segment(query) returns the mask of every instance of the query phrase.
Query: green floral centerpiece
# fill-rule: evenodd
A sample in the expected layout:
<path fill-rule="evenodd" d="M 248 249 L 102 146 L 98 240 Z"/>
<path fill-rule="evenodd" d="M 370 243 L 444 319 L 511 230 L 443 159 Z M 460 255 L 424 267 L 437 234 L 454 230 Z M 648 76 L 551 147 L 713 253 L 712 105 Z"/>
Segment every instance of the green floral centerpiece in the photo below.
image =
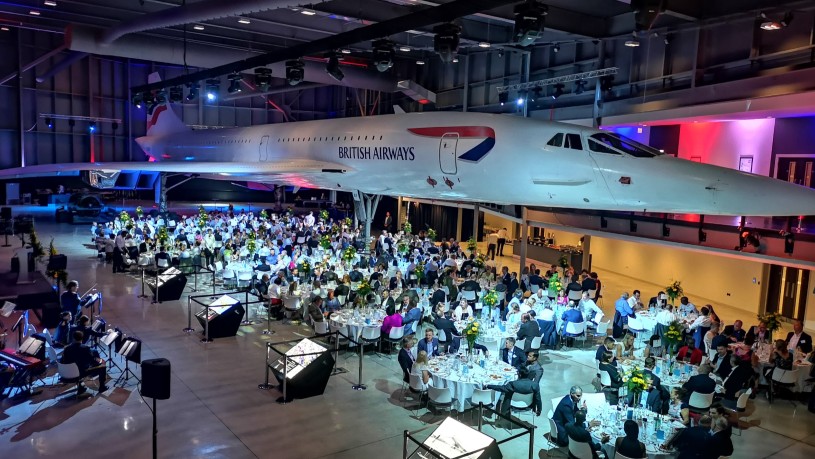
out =
<path fill-rule="evenodd" d="M 414 275 L 416 276 L 417 282 L 421 283 L 425 276 L 425 264 L 424 262 L 420 262 L 415 266 L 414 271 Z"/>
<path fill-rule="evenodd" d="M 400 240 L 397 245 L 397 252 L 402 255 L 405 255 L 410 251 L 408 243 L 404 240 Z"/>
<path fill-rule="evenodd" d="M 199 206 L 198 213 L 198 222 L 197 222 L 199 229 L 203 230 L 206 226 L 208 222 L 209 218 L 207 213 L 204 207 L 203 206 Z"/>
<path fill-rule="evenodd" d="M 549 281 L 548 290 L 548 296 L 551 298 L 557 298 L 559 293 L 563 290 L 563 287 L 558 273 L 553 273 Z"/>
<path fill-rule="evenodd" d="M 680 281 L 674 281 L 664 289 L 668 297 L 671 305 L 674 305 L 676 299 L 682 296 L 684 292 Z"/>
<path fill-rule="evenodd" d="M 493 307 L 495 307 L 498 303 L 498 295 L 496 290 L 490 289 L 482 298 L 482 305 L 488 309 L 488 317 L 491 317 Z"/>
<path fill-rule="evenodd" d="M 156 238 L 159 243 L 159 244 L 163 246 L 167 244 L 170 238 L 169 234 L 166 227 L 165 226 L 161 226 L 158 231 L 157 234 Z"/>
<path fill-rule="evenodd" d="M 473 265 L 474 267 L 480 269 L 478 270 L 483 270 L 486 265 L 486 258 L 484 254 L 479 253 L 475 258 L 473 261 Z"/>
<path fill-rule="evenodd" d="M 264 209 L 265 210 L 261 210 L 260 215 L 260 219 L 264 220 L 268 219 L 268 214 L 266 210 Z"/>
<path fill-rule="evenodd" d="M 780 329 L 782 320 L 782 316 L 777 312 L 769 312 L 764 315 L 760 314 L 757 315 L 757 319 L 766 326 L 767 330 L 768 330 L 772 333 Z"/>
<path fill-rule="evenodd" d="M 403 226 L 403 229 L 406 235 L 407 233 L 408 235 L 412 233 L 412 226 L 410 222 L 408 221 L 406 221 Z"/>
<path fill-rule="evenodd" d="M 351 227 L 353 223 L 352 219 L 350 217 L 346 217 L 343 221 L 343 224 L 349 228 L 351 228 Z"/>
<path fill-rule="evenodd" d="M 319 215 L 319 219 L 325 222 L 327 222 L 329 219 L 329 214 L 327 210 L 324 209 L 320 211 Z"/>
<path fill-rule="evenodd" d="M 676 320 L 674 320 L 665 331 L 663 335 L 663 339 L 666 349 L 666 354 L 673 354 L 678 348 L 682 340 L 682 332 L 684 328 L 680 322 Z"/>
<path fill-rule="evenodd" d="M 468 239 L 467 244 L 467 248 L 471 253 L 475 253 L 477 249 L 477 243 L 476 238 L 472 237 Z"/>
<path fill-rule="evenodd" d="M 39 240 L 33 224 L 32 224 L 29 233 L 29 243 L 34 259 L 38 262 L 42 262 L 45 255 L 45 250 Z"/>
<path fill-rule="evenodd" d="M 137 216 L 137 218 L 142 219 L 144 214 L 144 212 L 141 206 L 137 206 L 135 210 L 135 212 Z"/>
<path fill-rule="evenodd" d="M 568 257 L 564 254 L 563 254 L 559 257 L 558 262 L 558 266 L 565 270 L 569 265 L 569 261 Z"/>
<path fill-rule="evenodd" d="M 435 241 L 437 237 L 437 233 L 433 228 L 429 228 L 427 231 L 427 238 L 431 240 L 429 241 Z"/>
<path fill-rule="evenodd" d="M 481 333 L 481 325 L 478 320 L 474 320 L 466 325 L 463 331 L 463 333 L 467 342 L 468 350 L 471 353 L 476 342 Z"/>
<path fill-rule="evenodd" d="M 129 214 L 124 210 L 122 210 L 119 215 L 119 220 L 121 221 L 122 227 L 123 227 L 129 230 L 133 228 L 133 221 Z"/>
<path fill-rule="evenodd" d="M 343 252 L 341 257 L 343 262 L 349 263 L 353 262 L 357 256 L 357 252 L 356 248 L 352 246 L 348 246 Z"/>
<path fill-rule="evenodd" d="M 638 405 L 642 392 L 647 391 L 651 383 L 649 377 L 644 374 L 643 370 L 636 366 L 624 373 L 624 384 L 630 394 L 634 394 L 634 406 Z"/>
<path fill-rule="evenodd" d="M 373 290 L 370 284 L 366 280 L 362 280 L 364 281 L 361 281 L 358 287 L 357 292 L 358 296 L 362 297 L 363 298 L 367 297 L 367 295 L 373 291 Z"/>
<path fill-rule="evenodd" d="M 246 248 L 249 253 L 250 258 L 258 249 L 257 237 L 254 231 L 249 231 L 247 235 Z"/>
<path fill-rule="evenodd" d="M 302 259 L 298 262 L 297 267 L 298 269 L 303 276 L 308 277 L 311 272 L 312 268 L 309 262 L 305 259 Z"/>
<path fill-rule="evenodd" d="M 332 246 L 331 238 L 327 235 L 323 235 L 320 239 L 319 243 L 321 248 L 326 251 L 331 250 Z"/>

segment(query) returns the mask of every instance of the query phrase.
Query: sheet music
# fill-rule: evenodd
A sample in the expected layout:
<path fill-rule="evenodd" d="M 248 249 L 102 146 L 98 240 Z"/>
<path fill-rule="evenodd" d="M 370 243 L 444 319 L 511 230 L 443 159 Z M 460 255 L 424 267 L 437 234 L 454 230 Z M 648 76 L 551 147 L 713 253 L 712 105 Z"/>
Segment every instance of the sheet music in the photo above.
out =
<path fill-rule="evenodd" d="M 105 336 L 100 339 L 100 342 L 105 345 L 108 346 L 112 345 L 113 342 L 118 338 L 119 334 L 119 333 L 114 330 L 110 330 Z"/>
<path fill-rule="evenodd" d="M 0 313 L 3 317 L 9 317 L 13 311 L 16 307 L 16 304 L 12 303 L 8 301 L 5 301 L 5 302 Z"/>
<path fill-rule="evenodd" d="M 28 337 L 22 344 L 18 352 L 25 355 L 36 356 L 41 347 L 43 342 L 39 340 L 32 337 Z"/>

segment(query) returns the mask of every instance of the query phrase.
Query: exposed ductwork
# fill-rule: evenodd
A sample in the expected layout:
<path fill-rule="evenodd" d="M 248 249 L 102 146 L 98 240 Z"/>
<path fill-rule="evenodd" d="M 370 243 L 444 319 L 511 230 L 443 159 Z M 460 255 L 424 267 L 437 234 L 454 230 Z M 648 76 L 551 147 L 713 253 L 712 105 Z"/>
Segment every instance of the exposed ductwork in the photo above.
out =
<path fill-rule="evenodd" d="M 153 13 L 143 15 L 128 21 L 124 21 L 100 34 L 99 39 L 100 44 L 108 45 L 125 35 L 156 29 L 169 27 L 232 16 L 239 16 L 260 11 L 298 6 L 298 2 L 294 0 L 205 0 L 202 1 L 163 10 Z"/>
<path fill-rule="evenodd" d="M 184 66 L 184 47 L 182 42 L 166 40 L 156 40 L 155 38 L 139 35 L 124 37 L 109 45 L 101 45 L 97 40 L 97 29 L 73 25 L 66 30 L 66 46 L 70 51 L 142 60 L 148 59 L 152 61 Z M 330 85 L 341 85 L 356 88 L 387 92 L 395 92 L 397 88 L 396 78 L 386 74 L 354 67 L 342 67 L 345 77 L 340 84 L 325 72 L 325 66 L 320 62 L 305 60 L 305 81 Z M 188 43 L 186 49 L 186 64 L 191 67 L 204 68 L 211 68 L 259 55 L 264 53 L 221 48 L 193 43 Z M 267 66 L 273 70 L 273 76 L 280 77 L 285 76 L 285 62 L 281 62 Z"/>

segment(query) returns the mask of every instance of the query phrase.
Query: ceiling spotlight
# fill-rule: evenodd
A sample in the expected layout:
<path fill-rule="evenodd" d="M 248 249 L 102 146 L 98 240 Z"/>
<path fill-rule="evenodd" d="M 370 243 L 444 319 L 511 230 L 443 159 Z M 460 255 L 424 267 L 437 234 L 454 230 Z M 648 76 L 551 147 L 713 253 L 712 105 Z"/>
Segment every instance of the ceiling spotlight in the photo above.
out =
<path fill-rule="evenodd" d="M 201 31 L 205 30 L 205 27 L 202 25 L 194 25 L 193 28 L 195 30 Z"/>
<path fill-rule="evenodd" d="M 0 31 L 8 31 L 11 30 L 7 27 L 0 27 Z"/>
<path fill-rule="evenodd" d="M 45 0 L 44 3 L 45 6 L 54 7 L 58 6 L 57 5 L 57 2 L 52 0 Z"/>
<path fill-rule="evenodd" d="M 499 48 L 498 51 L 498 56 L 499 58 L 503 58 L 504 56 L 504 50 L 503 48 Z"/>
<path fill-rule="evenodd" d="M 183 91 L 181 86 L 175 86 L 170 88 L 169 93 L 169 101 L 172 103 L 182 102 L 183 98 Z"/>
<path fill-rule="evenodd" d="M 93 134 L 94 133 L 95 133 L 97 129 L 97 125 L 95 121 L 90 121 L 88 127 L 89 133 Z"/>
<path fill-rule="evenodd" d="M 458 57 L 454 57 L 452 60 L 452 63 L 457 63 L 459 62 L 459 58 Z"/>
<path fill-rule="evenodd" d="M 198 82 L 194 82 L 196 83 L 187 83 L 186 86 L 188 90 L 188 95 L 187 93 L 186 99 L 187 101 L 191 101 L 195 100 L 198 95 L 199 86 Z"/>
<path fill-rule="evenodd" d="M 548 12 L 548 7 L 542 3 L 535 0 L 527 0 L 525 3 L 517 5 L 514 10 L 515 17 L 514 32 L 514 41 L 521 46 L 528 46 L 535 42 L 542 34 L 544 26 L 545 17 Z"/>
<path fill-rule="evenodd" d="M 461 27 L 452 23 L 445 23 L 437 26 L 433 28 L 434 38 L 434 51 L 439 54 L 442 62 L 447 63 L 453 61 L 458 51 L 460 40 Z"/>
<path fill-rule="evenodd" d="M 521 91 L 520 93 L 519 91 L 519 96 L 516 101 L 517 106 L 522 106 L 526 102 L 527 94 L 529 94 L 525 91 Z"/>
<path fill-rule="evenodd" d="M 564 90 L 565 86 L 563 84 L 559 83 L 555 85 L 554 84 L 555 91 L 552 95 L 552 99 L 557 99 L 564 94 Z"/>
<path fill-rule="evenodd" d="M 242 78 L 241 74 L 237 72 L 233 72 L 227 76 L 228 82 L 229 80 L 229 85 L 227 91 L 231 94 L 241 92 L 242 88 L 241 86 Z"/>
<path fill-rule="evenodd" d="M 630 47 L 639 47 L 640 45 L 637 35 L 636 31 L 632 33 L 632 39 L 628 40 L 625 42 L 625 46 Z"/>
<path fill-rule="evenodd" d="M 394 44 L 391 40 L 381 40 L 373 41 L 373 48 L 374 62 L 376 67 L 379 72 L 384 72 L 388 70 L 393 66 L 394 50 Z"/>
<path fill-rule="evenodd" d="M 40 12 L 35 10 L 33 10 L 29 11 L 29 15 L 40 16 L 41 13 Z"/>
<path fill-rule="evenodd" d="M 244 24 L 251 24 L 251 21 L 249 19 L 243 18 L 239 18 L 238 21 L 239 23 Z"/>
<path fill-rule="evenodd" d="M 328 59 L 326 63 L 326 72 L 333 78 L 338 81 L 342 81 L 344 74 L 340 68 L 339 60 L 336 53 L 328 53 Z"/>
<path fill-rule="evenodd" d="M 303 9 L 300 11 L 302 15 L 313 16 L 317 14 L 315 11 L 307 9 Z"/>
<path fill-rule="evenodd" d="M 574 94 L 578 94 L 576 95 L 582 94 L 585 90 L 586 81 L 584 80 L 579 80 L 575 82 L 575 87 Z"/>
<path fill-rule="evenodd" d="M 46 125 L 49 129 L 53 129 L 54 127 L 53 119 L 51 118 L 45 118 L 44 120 Z"/>
<path fill-rule="evenodd" d="M 143 105 L 143 95 L 139 93 L 137 93 L 133 95 L 132 99 L 132 103 L 136 108 L 141 109 Z"/>
<path fill-rule="evenodd" d="M 504 104 L 508 102 L 508 98 L 509 94 L 506 92 L 499 92 L 498 97 L 499 95 L 499 102 L 501 106 L 506 105 Z"/>
<path fill-rule="evenodd" d="M 488 42 L 480 42 L 478 45 L 478 47 L 483 48 L 490 48 L 491 44 Z"/>
<path fill-rule="evenodd" d="M 207 101 L 212 102 L 217 100 L 220 89 L 220 79 L 208 79 L 205 83 L 205 93 Z"/>
<path fill-rule="evenodd" d="M 416 63 L 418 65 L 425 65 L 425 61 L 423 60 L 417 60 Z"/>
<path fill-rule="evenodd" d="M 404 52 L 410 52 L 411 50 L 412 49 L 408 46 L 404 46 L 404 45 L 399 47 L 399 51 Z"/>
<path fill-rule="evenodd" d="M 781 21 L 769 20 L 763 12 L 760 17 L 766 20 L 760 24 L 760 28 L 764 30 L 769 31 L 779 30 L 788 26 L 793 19 L 793 13 L 790 11 L 786 13 Z"/>
<path fill-rule="evenodd" d="M 254 70 L 255 75 L 254 79 L 254 83 L 257 88 L 262 92 L 268 91 L 272 81 L 272 70 L 268 68 L 264 67 L 259 67 Z"/>
<path fill-rule="evenodd" d="M 600 82 L 602 91 L 607 93 L 611 93 L 613 91 L 614 83 L 614 77 L 612 76 L 606 76 L 601 78 Z"/>
<path fill-rule="evenodd" d="M 351 54 L 351 50 L 347 48 L 343 48 L 341 51 L 342 54 Z"/>
<path fill-rule="evenodd" d="M 542 94 L 542 90 L 543 88 L 539 86 L 536 86 L 533 90 L 533 94 L 530 100 L 531 101 L 533 102 L 540 99 Z"/>
<path fill-rule="evenodd" d="M 558 53 L 560 50 L 560 45 L 556 43 L 553 48 L 553 52 Z"/>
<path fill-rule="evenodd" d="M 289 85 L 294 86 L 300 83 L 304 80 L 304 63 L 302 59 L 288 60 L 285 65 L 286 67 L 286 80 Z"/>

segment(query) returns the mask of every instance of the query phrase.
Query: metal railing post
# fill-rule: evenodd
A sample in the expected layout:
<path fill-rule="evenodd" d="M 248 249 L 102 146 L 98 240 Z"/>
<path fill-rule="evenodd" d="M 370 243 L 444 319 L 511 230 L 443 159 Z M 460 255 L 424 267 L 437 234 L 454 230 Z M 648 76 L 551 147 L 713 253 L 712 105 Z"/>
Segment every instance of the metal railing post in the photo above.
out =
<path fill-rule="evenodd" d="M 288 360 L 288 356 L 284 355 L 283 381 L 282 384 L 282 396 L 275 401 L 279 404 L 286 404 L 290 402 L 287 397 L 287 374 L 288 366 L 287 364 Z"/>
<path fill-rule="evenodd" d="M 206 304 L 205 328 L 205 337 L 200 340 L 205 343 L 212 342 L 212 340 L 209 336 L 209 330 L 210 306 Z"/>
<path fill-rule="evenodd" d="M 259 385 L 258 384 L 258 388 L 262 390 L 269 390 L 274 387 L 274 386 L 269 383 L 270 365 L 269 359 L 270 355 L 270 346 L 267 344 L 266 356 L 265 361 L 266 368 L 265 369 L 265 382 Z"/>
<path fill-rule="evenodd" d="M 358 382 L 359 383 L 351 387 L 355 390 L 365 390 L 368 388 L 362 383 L 363 365 L 364 345 L 360 343 L 356 343 L 360 347 L 359 359 Z"/>
<path fill-rule="evenodd" d="M 144 267 L 140 267 L 141 273 L 141 294 L 137 297 L 142 298 L 147 298 L 147 296 L 145 293 L 145 269 Z"/>
<path fill-rule="evenodd" d="M 188 322 L 187 327 L 182 330 L 182 331 L 186 333 L 190 333 L 194 331 L 194 330 L 191 326 L 191 298 L 192 297 L 188 296 L 187 307 L 188 305 Z"/>

